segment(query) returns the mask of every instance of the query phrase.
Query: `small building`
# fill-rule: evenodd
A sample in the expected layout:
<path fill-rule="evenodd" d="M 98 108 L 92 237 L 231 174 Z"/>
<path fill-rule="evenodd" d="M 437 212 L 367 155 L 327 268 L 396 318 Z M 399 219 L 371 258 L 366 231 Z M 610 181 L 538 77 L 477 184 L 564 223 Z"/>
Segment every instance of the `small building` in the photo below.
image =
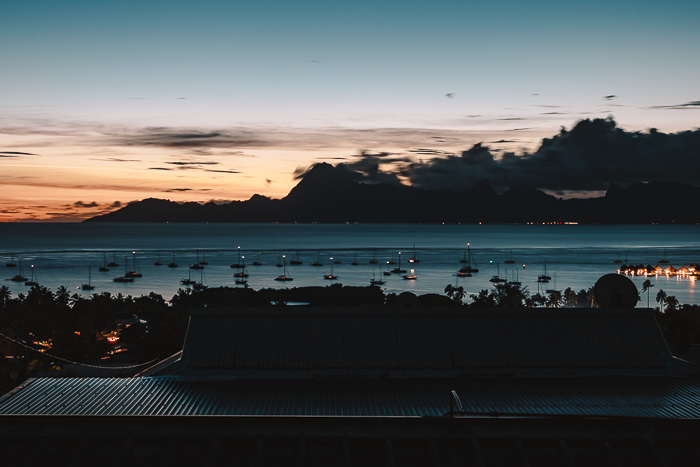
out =
<path fill-rule="evenodd" d="M 276 309 L 205 309 L 192 314 L 182 352 L 132 378 L 39 378 L 27 381 L 0 399 L 0 453 L 10 466 L 22 462 L 51 462 L 60 457 L 77 465 L 93 463 L 96 455 L 116 464 L 143 465 L 178 463 L 257 465 L 396 465 L 643 465 L 652 458 L 654 465 L 698 465 L 700 438 L 700 380 L 693 364 L 673 357 L 650 309 L 469 309 L 436 308 Z"/>

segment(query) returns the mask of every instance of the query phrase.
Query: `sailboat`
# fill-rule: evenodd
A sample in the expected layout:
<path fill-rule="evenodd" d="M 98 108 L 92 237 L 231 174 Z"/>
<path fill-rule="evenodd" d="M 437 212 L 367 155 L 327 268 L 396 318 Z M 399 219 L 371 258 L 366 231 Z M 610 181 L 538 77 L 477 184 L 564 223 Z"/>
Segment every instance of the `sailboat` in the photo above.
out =
<path fill-rule="evenodd" d="M 371 280 L 370 281 L 370 285 L 384 285 L 385 283 L 385 281 L 380 278 L 381 279 L 376 279 L 375 276 L 374 272 Z"/>
<path fill-rule="evenodd" d="M 416 250 L 415 243 L 413 243 L 413 256 L 407 261 L 410 263 L 419 263 L 420 261 L 417 256 L 416 254 Z"/>
<path fill-rule="evenodd" d="M 317 259 L 315 262 L 311 263 L 311 266 L 315 267 L 319 267 L 323 266 L 323 263 L 320 262 L 320 254 L 321 253 L 317 252 Z"/>
<path fill-rule="evenodd" d="M 20 257 L 19 259 L 19 274 L 16 275 L 9 279 L 12 281 L 15 282 L 25 282 L 29 279 L 22 275 L 22 262 Z"/>
<path fill-rule="evenodd" d="M 377 264 L 378 262 L 376 258 L 376 249 L 373 249 L 373 258 L 368 262 L 371 264 Z"/>
<path fill-rule="evenodd" d="M 544 273 L 539 275 L 538 274 L 537 282 L 540 283 L 547 283 L 551 280 L 551 276 L 547 275 L 547 271 L 546 260 L 544 263 Z"/>
<path fill-rule="evenodd" d="M 25 282 L 25 285 L 28 286 L 37 286 L 39 285 L 36 279 L 35 273 L 34 270 L 34 265 L 31 265 L 31 279 Z"/>
<path fill-rule="evenodd" d="M 125 275 L 123 276 L 118 276 L 113 279 L 114 282 L 124 283 L 127 282 L 133 282 L 134 278 L 134 277 L 129 275 L 129 271 L 127 270 L 128 266 L 128 259 L 129 258 L 125 257 Z"/>
<path fill-rule="evenodd" d="M 155 266 L 160 266 L 163 264 L 160 261 L 160 256 L 158 253 L 157 258 L 157 259 L 154 263 Z"/>
<path fill-rule="evenodd" d="M 202 266 L 199 259 L 199 252 L 197 248 L 196 250 L 196 261 L 194 264 L 190 265 L 190 269 L 196 270 L 200 270 L 204 268 L 203 264 Z"/>
<path fill-rule="evenodd" d="M 407 280 L 416 280 L 419 276 L 415 274 L 415 270 L 413 269 L 411 269 L 409 274 L 404 275 L 403 274 L 402 279 Z"/>
<path fill-rule="evenodd" d="M 385 276 L 391 276 L 391 271 L 389 270 L 389 266 L 390 262 L 388 260 L 387 263 L 387 270 L 381 272 Z"/>
<path fill-rule="evenodd" d="M 509 282 L 511 284 L 518 287 L 522 285 L 519 279 L 518 269 L 515 269 L 514 276 L 515 280 Z"/>
<path fill-rule="evenodd" d="M 241 269 L 245 266 L 242 263 L 240 246 L 237 247 L 238 253 L 238 262 L 231 264 L 230 267 L 236 269 Z"/>
<path fill-rule="evenodd" d="M 247 277 L 248 278 L 249 277 L 248 270 L 245 266 L 244 269 L 234 274 L 235 281 L 235 284 L 239 285 L 243 285 L 247 287 L 248 283 Z M 244 262 L 244 255 L 242 258 Z"/>
<path fill-rule="evenodd" d="M 200 291 L 205 289 L 209 287 L 204 283 L 203 272 L 203 267 L 200 271 L 200 281 L 198 282 L 194 282 L 192 285 L 193 289 L 199 291 Z"/>
<path fill-rule="evenodd" d="M 180 283 L 184 285 L 189 286 L 193 285 L 196 283 L 191 277 L 191 269 L 188 269 L 188 278 L 186 279 L 184 278 L 180 280 Z"/>
<path fill-rule="evenodd" d="M 287 274 L 286 256 L 284 255 L 282 256 L 283 260 L 283 274 L 278 276 L 273 279 L 276 281 L 291 281 L 294 279 L 290 277 Z"/>
<path fill-rule="evenodd" d="M 515 264 L 515 262 L 513 258 L 513 254 L 511 249 L 510 252 L 510 256 L 503 262 L 506 264 Z"/>
<path fill-rule="evenodd" d="M 91 266 L 88 266 L 88 282 L 83 284 L 82 284 L 80 288 L 83 290 L 92 290 L 96 287 L 91 285 Z"/>
<path fill-rule="evenodd" d="M 464 266 L 458 271 L 465 273 L 478 273 L 479 269 L 472 266 L 473 260 L 470 248 L 470 243 L 467 243 L 467 249 L 465 252 L 465 256 L 463 260 L 460 260 L 461 263 L 466 263 L 466 266 Z"/>
<path fill-rule="evenodd" d="M 497 275 L 492 276 L 492 278 L 488 281 L 495 284 L 507 282 L 506 279 L 500 278 L 500 265 L 497 265 Z"/>
<path fill-rule="evenodd" d="M 255 261 L 251 264 L 254 266 L 260 266 L 263 264 L 260 261 L 260 256 L 259 251 L 256 256 L 256 261 Z"/>
<path fill-rule="evenodd" d="M 245 256 L 242 256 L 243 265 L 243 269 L 233 275 L 236 278 L 246 278 L 249 276 L 247 268 L 245 266 Z"/>
<path fill-rule="evenodd" d="M 359 263 L 357 260 L 357 252 L 355 252 L 354 255 L 354 259 L 351 263 L 352 266 L 356 266 L 360 264 Z"/>
<path fill-rule="evenodd" d="M 175 254 L 173 251 L 172 256 L 172 260 L 168 265 L 169 268 L 177 268 L 178 266 L 178 265 L 175 261 Z"/>
<path fill-rule="evenodd" d="M 337 280 L 338 277 L 337 276 L 333 274 L 333 268 L 334 264 L 338 264 L 337 262 L 333 263 L 333 259 L 331 256 L 330 261 L 331 261 L 330 270 L 330 274 L 324 275 L 324 279 L 327 280 Z"/>
<path fill-rule="evenodd" d="M 302 263 L 301 259 L 300 261 L 299 258 L 299 252 L 297 251 L 295 259 L 290 260 L 290 265 L 301 265 Z"/>
<path fill-rule="evenodd" d="M 118 267 L 119 265 L 120 264 L 116 263 L 116 252 L 113 252 L 113 261 L 107 264 L 107 267 Z"/>
<path fill-rule="evenodd" d="M 133 270 L 131 271 L 127 271 L 125 275 L 125 277 L 134 278 L 138 278 L 142 277 L 142 274 L 137 272 L 137 269 L 135 259 L 135 252 L 136 251 L 132 252 L 132 262 Z M 125 258 L 125 263 L 127 267 L 128 265 L 128 260 L 129 259 Z"/>
<path fill-rule="evenodd" d="M 11 255 L 11 257 L 10 262 L 6 263 L 5 266 L 6 267 L 15 267 L 17 266 L 15 262 L 14 261 L 14 255 Z"/>
<path fill-rule="evenodd" d="M 103 266 L 99 267 L 99 271 L 101 272 L 105 272 L 109 271 L 109 268 L 107 267 L 106 258 L 106 254 L 103 253 Z"/>
<path fill-rule="evenodd" d="M 407 271 L 402 269 L 401 268 L 401 253 L 399 250 L 398 255 L 398 266 L 390 271 L 393 273 L 404 273 Z"/>
<path fill-rule="evenodd" d="M 204 266 L 208 265 L 208 262 L 206 260 L 206 252 L 203 252 L 203 256 L 202 261 L 199 262 L 199 264 Z"/>
<path fill-rule="evenodd" d="M 663 249 L 663 258 L 658 261 L 660 263 L 666 264 L 670 262 L 669 261 L 666 257 L 666 249 Z"/>

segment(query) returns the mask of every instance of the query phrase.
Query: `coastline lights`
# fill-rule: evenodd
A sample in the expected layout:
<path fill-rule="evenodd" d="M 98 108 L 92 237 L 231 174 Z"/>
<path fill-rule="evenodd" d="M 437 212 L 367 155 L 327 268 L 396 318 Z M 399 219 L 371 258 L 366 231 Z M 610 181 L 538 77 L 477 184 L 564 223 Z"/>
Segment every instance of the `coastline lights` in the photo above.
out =
<path fill-rule="evenodd" d="M 623 263 L 617 271 L 618 274 L 623 274 L 631 276 L 647 276 L 651 275 L 655 276 L 664 275 L 668 277 L 672 276 L 685 277 L 695 277 L 700 276 L 700 272 L 698 270 L 698 265 L 694 264 L 687 266 L 682 266 L 677 269 L 669 265 L 668 267 L 664 268 L 658 265 L 653 267 L 650 265 L 624 265 Z"/>

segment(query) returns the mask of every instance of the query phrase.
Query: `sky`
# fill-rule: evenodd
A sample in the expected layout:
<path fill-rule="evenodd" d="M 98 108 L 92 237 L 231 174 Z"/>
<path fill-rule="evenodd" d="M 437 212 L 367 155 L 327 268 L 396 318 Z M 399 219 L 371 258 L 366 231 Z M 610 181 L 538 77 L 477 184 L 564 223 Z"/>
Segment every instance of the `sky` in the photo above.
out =
<path fill-rule="evenodd" d="M 353 163 L 369 154 L 391 154 L 381 168 L 409 185 L 405 164 L 436 166 L 482 142 L 496 159 L 507 153 L 519 155 L 535 152 L 542 141 L 583 119 L 614 117 L 617 126 L 631 132 L 647 132 L 651 127 L 667 133 L 698 129 L 700 118 L 699 1 L 591 1 L 583 3 L 544 1 L 278 1 L 26 1 L 3 4 L 0 20 L 0 221 L 76 221 L 148 197 L 198 201 L 247 199 L 255 193 L 283 198 L 296 182 L 294 174 L 316 162 Z"/>

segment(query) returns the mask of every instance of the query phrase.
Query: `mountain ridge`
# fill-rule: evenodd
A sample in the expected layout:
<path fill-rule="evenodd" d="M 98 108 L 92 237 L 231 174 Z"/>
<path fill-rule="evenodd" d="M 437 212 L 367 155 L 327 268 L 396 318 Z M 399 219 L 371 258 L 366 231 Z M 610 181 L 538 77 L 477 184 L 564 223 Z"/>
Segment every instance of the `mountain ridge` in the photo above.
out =
<path fill-rule="evenodd" d="M 675 182 L 656 182 L 634 183 L 625 188 L 611 183 L 604 197 L 562 199 L 529 187 L 512 187 L 501 194 L 496 193 L 488 180 L 484 179 L 459 191 L 445 190 L 426 190 L 408 186 L 382 183 L 368 184 L 357 180 L 357 174 L 340 164 L 336 166 L 324 162 L 315 165 L 302 176 L 298 184 L 282 199 L 274 199 L 256 194 L 244 201 L 232 201 L 224 204 L 190 202 L 180 203 L 157 198 L 150 198 L 130 203 L 121 209 L 85 220 L 85 222 L 263 222 L 342 223 L 349 222 L 372 223 L 527 223 L 574 222 L 589 223 L 700 223 L 700 208 L 691 203 L 678 203 L 678 198 L 691 199 L 700 197 L 700 188 L 688 184 Z"/>

